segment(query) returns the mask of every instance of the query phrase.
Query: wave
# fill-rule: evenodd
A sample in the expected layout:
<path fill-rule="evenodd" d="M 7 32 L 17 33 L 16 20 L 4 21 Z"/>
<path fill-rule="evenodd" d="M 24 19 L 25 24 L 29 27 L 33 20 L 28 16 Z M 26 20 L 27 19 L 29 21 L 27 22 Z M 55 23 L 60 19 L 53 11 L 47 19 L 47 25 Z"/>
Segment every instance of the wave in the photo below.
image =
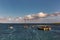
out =
<path fill-rule="evenodd" d="M 59 32 L 60 34 L 60 30 L 51 30 L 49 31 L 55 32 Z"/>

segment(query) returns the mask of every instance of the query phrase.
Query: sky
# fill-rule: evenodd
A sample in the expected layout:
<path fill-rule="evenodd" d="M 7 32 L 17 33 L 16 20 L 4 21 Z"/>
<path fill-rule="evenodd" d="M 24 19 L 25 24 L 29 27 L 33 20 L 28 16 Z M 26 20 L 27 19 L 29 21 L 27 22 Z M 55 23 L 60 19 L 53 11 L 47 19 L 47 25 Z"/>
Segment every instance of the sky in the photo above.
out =
<path fill-rule="evenodd" d="M 9 22 L 10 23 L 11 22 L 16 23 L 14 22 L 19 22 L 19 23 L 23 22 L 24 24 L 25 21 L 29 22 L 33 22 L 38 23 L 36 22 L 43 23 L 47 23 L 56 22 L 60 22 L 60 0 L 0 0 L 0 23 L 3 22 L 3 23 L 6 22 L 4 23 Z"/>
<path fill-rule="evenodd" d="M 40 12 L 44 12 L 50 14 L 54 12 L 59 12 L 60 10 L 60 0 L 0 0 L 0 17 L 5 17 L 10 16 L 14 17 L 21 16 L 22 17 L 26 15 L 32 14 L 36 14 Z"/>

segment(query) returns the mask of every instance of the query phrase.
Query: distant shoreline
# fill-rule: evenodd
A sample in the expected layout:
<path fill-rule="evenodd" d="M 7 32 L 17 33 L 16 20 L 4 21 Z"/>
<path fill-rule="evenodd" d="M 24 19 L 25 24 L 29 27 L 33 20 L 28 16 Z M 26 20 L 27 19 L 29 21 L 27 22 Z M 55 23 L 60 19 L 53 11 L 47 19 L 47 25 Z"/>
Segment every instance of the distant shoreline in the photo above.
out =
<path fill-rule="evenodd" d="M 0 23 L 1 24 L 24 24 L 29 25 L 27 24 L 39 25 L 51 25 L 49 24 L 53 25 L 60 24 L 60 23 Z"/>

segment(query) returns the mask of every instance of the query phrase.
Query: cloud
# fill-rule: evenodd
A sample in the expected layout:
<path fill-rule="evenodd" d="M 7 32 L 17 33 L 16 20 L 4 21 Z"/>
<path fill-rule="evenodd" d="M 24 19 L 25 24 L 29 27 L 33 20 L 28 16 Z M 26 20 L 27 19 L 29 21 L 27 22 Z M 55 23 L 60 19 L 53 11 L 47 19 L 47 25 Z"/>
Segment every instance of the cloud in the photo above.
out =
<path fill-rule="evenodd" d="M 26 22 L 29 21 L 29 22 L 51 23 L 51 22 L 60 22 L 59 20 L 60 20 L 60 12 L 55 12 L 55 13 L 49 14 L 49 13 L 44 13 L 44 12 L 41 12 L 36 14 L 27 15 L 28 17 L 27 19 L 30 19 L 30 20 L 26 20 Z M 32 21 L 31 21 L 32 20 Z"/>
<path fill-rule="evenodd" d="M 44 18 L 48 16 L 48 14 L 41 12 L 40 13 L 29 15 L 27 15 L 23 18 L 27 20 L 29 20 L 27 19 L 31 20 L 35 19 L 33 20 L 37 19 Z"/>
<path fill-rule="evenodd" d="M 23 18 L 26 19 L 33 19 L 32 15 L 27 15 Z"/>
<path fill-rule="evenodd" d="M 0 18 L 0 23 L 25 23 L 23 22 L 32 23 L 47 23 L 56 22 L 60 22 L 59 19 L 60 21 L 60 12 L 56 12 L 51 14 L 42 12 L 40 12 L 36 14 L 27 15 L 23 17 L 15 17 L 17 18 L 9 17 L 4 17 Z"/>
<path fill-rule="evenodd" d="M 2 18 L 4 17 L 0 18 L 0 23 L 2 23 L 7 22 L 7 18 Z"/>
<path fill-rule="evenodd" d="M 42 18 L 47 16 L 49 14 L 46 14 L 42 12 L 41 12 L 36 15 L 41 18 Z"/>
<path fill-rule="evenodd" d="M 49 16 L 60 16 L 60 12 L 54 12 L 54 13 Z"/>

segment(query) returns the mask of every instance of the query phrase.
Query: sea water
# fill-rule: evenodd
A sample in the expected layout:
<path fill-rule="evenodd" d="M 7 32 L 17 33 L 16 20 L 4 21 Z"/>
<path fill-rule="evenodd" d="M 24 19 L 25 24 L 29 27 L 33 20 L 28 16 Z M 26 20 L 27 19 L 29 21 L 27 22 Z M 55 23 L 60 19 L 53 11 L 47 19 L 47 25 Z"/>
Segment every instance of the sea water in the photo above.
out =
<path fill-rule="evenodd" d="M 48 31 L 38 30 L 37 27 L 38 25 L 35 24 L 33 28 L 32 26 L 34 25 L 32 24 L 27 24 L 28 28 L 24 28 L 25 24 L 19 24 L 21 23 L 15 24 L 13 24 L 9 23 L 11 24 L 6 23 L 8 24 L 4 23 L 2 24 L 0 24 L 0 40 L 60 40 L 60 25 L 56 25 L 52 24 L 54 25 L 49 24 L 50 27 L 51 25 L 52 30 Z M 41 25 L 41 24 L 40 23 L 40 25 Z"/>

